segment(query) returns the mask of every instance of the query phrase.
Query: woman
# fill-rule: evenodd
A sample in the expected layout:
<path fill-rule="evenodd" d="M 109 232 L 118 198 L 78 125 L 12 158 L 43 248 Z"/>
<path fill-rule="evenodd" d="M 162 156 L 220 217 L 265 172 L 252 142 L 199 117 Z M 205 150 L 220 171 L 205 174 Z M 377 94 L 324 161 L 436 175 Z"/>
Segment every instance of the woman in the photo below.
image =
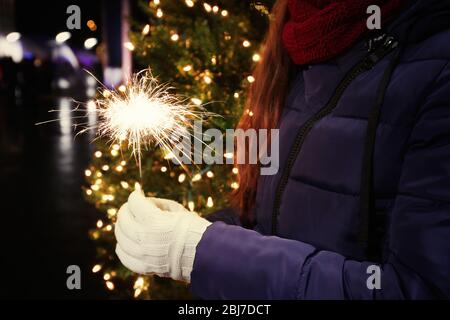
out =
<path fill-rule="evenodd" d="M 243 116 L 240 128 L 280 128 L 280 167 L 277 176 L 258 176 L 258 166 L 240 166 L 240 189 L 233 197 L 245 226 L 253 224 L 254 230 L 217 221 L 212 224 L 169 200 L 147 199 L 139 192 L 134 192 L 119 213 L 116 229 L 117 253 L 123 264 L 135 272 L 156 274 L 190 282 L 195 295 L 207 299 L 416 299 L 450 298 L 450 0 L 368 0 L 280 0 L 275 4 L 261 64 L 255 72 L 256 81 L 250 91 L 248 105 L 254 111 L 255 117 Z M 374 4 L 381 7 L 383 30 L 376 32 L 366 29 L 367 7 Z"/>

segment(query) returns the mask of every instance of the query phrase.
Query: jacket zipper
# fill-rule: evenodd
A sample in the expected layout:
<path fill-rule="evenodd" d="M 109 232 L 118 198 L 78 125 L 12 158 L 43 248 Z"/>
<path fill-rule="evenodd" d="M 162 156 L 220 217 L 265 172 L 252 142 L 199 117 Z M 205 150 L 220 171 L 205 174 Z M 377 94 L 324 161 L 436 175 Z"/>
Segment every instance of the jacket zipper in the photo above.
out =
<path fill-rule="evenodd" d="M 379 47 L 369 54 L 350 69 L 341 81 L 335 90 L 335 92 L 327 104 L 313 116 L 305 122 L 305 123 L 298 131 L 292 147 L 287 159 L 286 166 L 283 171 L 275 193 L 274 207 L 272 213 L 272 235 L 277 235 L 277 224 L 280 211 L 282 197 L 286 188 L 291 171 L 307 135 L 317 122 L 332 112 L 336 107 L 341 97 L 349 85 L 361 74 L 371 69 L 388 54 L 397 47 L 398 43 L 391 37 L 383 37 L 383 42 Z"/>

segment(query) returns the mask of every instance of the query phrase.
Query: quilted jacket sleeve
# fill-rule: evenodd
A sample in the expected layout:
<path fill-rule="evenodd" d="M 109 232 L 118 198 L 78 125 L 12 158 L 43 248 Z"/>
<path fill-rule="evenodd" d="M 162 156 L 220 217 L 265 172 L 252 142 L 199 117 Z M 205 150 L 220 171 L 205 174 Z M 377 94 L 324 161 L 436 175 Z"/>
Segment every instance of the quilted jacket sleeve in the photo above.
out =
<path fill-rule="evenodd" d="M 376 291 L 367 287 L 368 269 L 374 263 L 353 261 L 335 252 L 321 251 L 306 243 L 274 237 L 263 236 L 256 232 L 218 222 L 209 227 L 198 246 L 192 276 L 192 291 L 200 297 L 207 299 L 413 299 L 450 298 L 450 68 L 447 64 L 435 82 L 432 92 L 428 95 L 420 109 L 409 142 L 405 157 L 395 205 L 391 214 L 389 248 L 390 252 L 386 263 L 379 266 L 381 271 L 381 288 Z"/>

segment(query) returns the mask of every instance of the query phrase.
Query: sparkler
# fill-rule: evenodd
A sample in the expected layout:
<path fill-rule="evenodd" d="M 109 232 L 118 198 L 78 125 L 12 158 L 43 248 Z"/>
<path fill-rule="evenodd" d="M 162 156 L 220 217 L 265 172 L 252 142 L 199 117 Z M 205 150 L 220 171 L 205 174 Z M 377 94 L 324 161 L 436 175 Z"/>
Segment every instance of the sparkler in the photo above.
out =
<path fill-rule="evenodd" d="M 97 136 L 101 138 L 107 138 L 111 144 L 121 144 L 125 142 L 135 158 L 139 169 L 140 176 L 142 179 L 142 150 L 154 146 L 170 151 L 177 147 L 178 142 L 182 137 L 191 139 L 194 120 L 202 120 L 208 113 L 198 104 L 190 103 L 189 99 L 180 97 L 171 93 L 171 87 L 166 84 L 160 84 L 152 75 L 151 71 L 147 69 L 133 75 L 127 84 L 114 91 L 104 90 L 102 99 L 95 100 L 87 109 L 76 108 L 73 112 L 97 112 L 99 120 L 95 126 L 85 127 L 78 134 L 97 128 Z M 36 124 L 42 124 L 58 120 L 52 120 Z M 71 118 L 84 118 L 80 116 Z M 178 150 L 184 154 L 184 150 Z"/>
<path fill-rule="evenodd" d="M 152 144 L 161 147 L 168 151 L 173 149 L 181 137 L 191 137 L 190 131 L 193 125 L 193 120 L 200 120 L 207 114 L 202 108 L 170 93 L 170 87 L 166 85 L 160 85 L 149 70 L 144 70 L 132 77 L 126 86 L 117 91 L 109 92 L 104 99 L 96 101 L 97 110 L 99 115 L 98 136 L 106 137 L 113 143 L 120 143 L 126 141 L 133 154 L 137 160 L 141 177 L 142 177 L 142 148 L 148 149 Z"/>

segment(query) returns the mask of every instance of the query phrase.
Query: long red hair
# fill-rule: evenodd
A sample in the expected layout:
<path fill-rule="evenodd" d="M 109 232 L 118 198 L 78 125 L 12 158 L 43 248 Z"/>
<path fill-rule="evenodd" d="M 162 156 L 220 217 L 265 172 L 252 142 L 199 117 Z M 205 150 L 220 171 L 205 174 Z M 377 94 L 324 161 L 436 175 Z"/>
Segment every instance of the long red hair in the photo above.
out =
<path fill-rule="evenodd" d="M 252 83 L 247 96 L 246 109 L 253 111 L 250 113 L 244 113 L 237 127 L 245 130 L 250 128 L 257 129 L 272 129 L 277 127 L 278 123 L 290 85 L 290 81 L 293 64 L 282 43 L 282 33 L 284 25 L 288 18 L 288 9 L 287 4 L 288 0 L 277 0 L 272 9 L 269 27 L 265 40 L 262 47 L 261 61 L 257 66 L 254 71 L 255 82 Z M 238 165 L 239 173 L 239 187 L 232 195 L 232 203 L 236 209 L 240 212 L 241 218 L 244 225 L 251 225 L 254 221 L 253 211 L 255 203 L 256 192 L 260 171 L 259 165 L 242 164 L 244 165 Z"/>

